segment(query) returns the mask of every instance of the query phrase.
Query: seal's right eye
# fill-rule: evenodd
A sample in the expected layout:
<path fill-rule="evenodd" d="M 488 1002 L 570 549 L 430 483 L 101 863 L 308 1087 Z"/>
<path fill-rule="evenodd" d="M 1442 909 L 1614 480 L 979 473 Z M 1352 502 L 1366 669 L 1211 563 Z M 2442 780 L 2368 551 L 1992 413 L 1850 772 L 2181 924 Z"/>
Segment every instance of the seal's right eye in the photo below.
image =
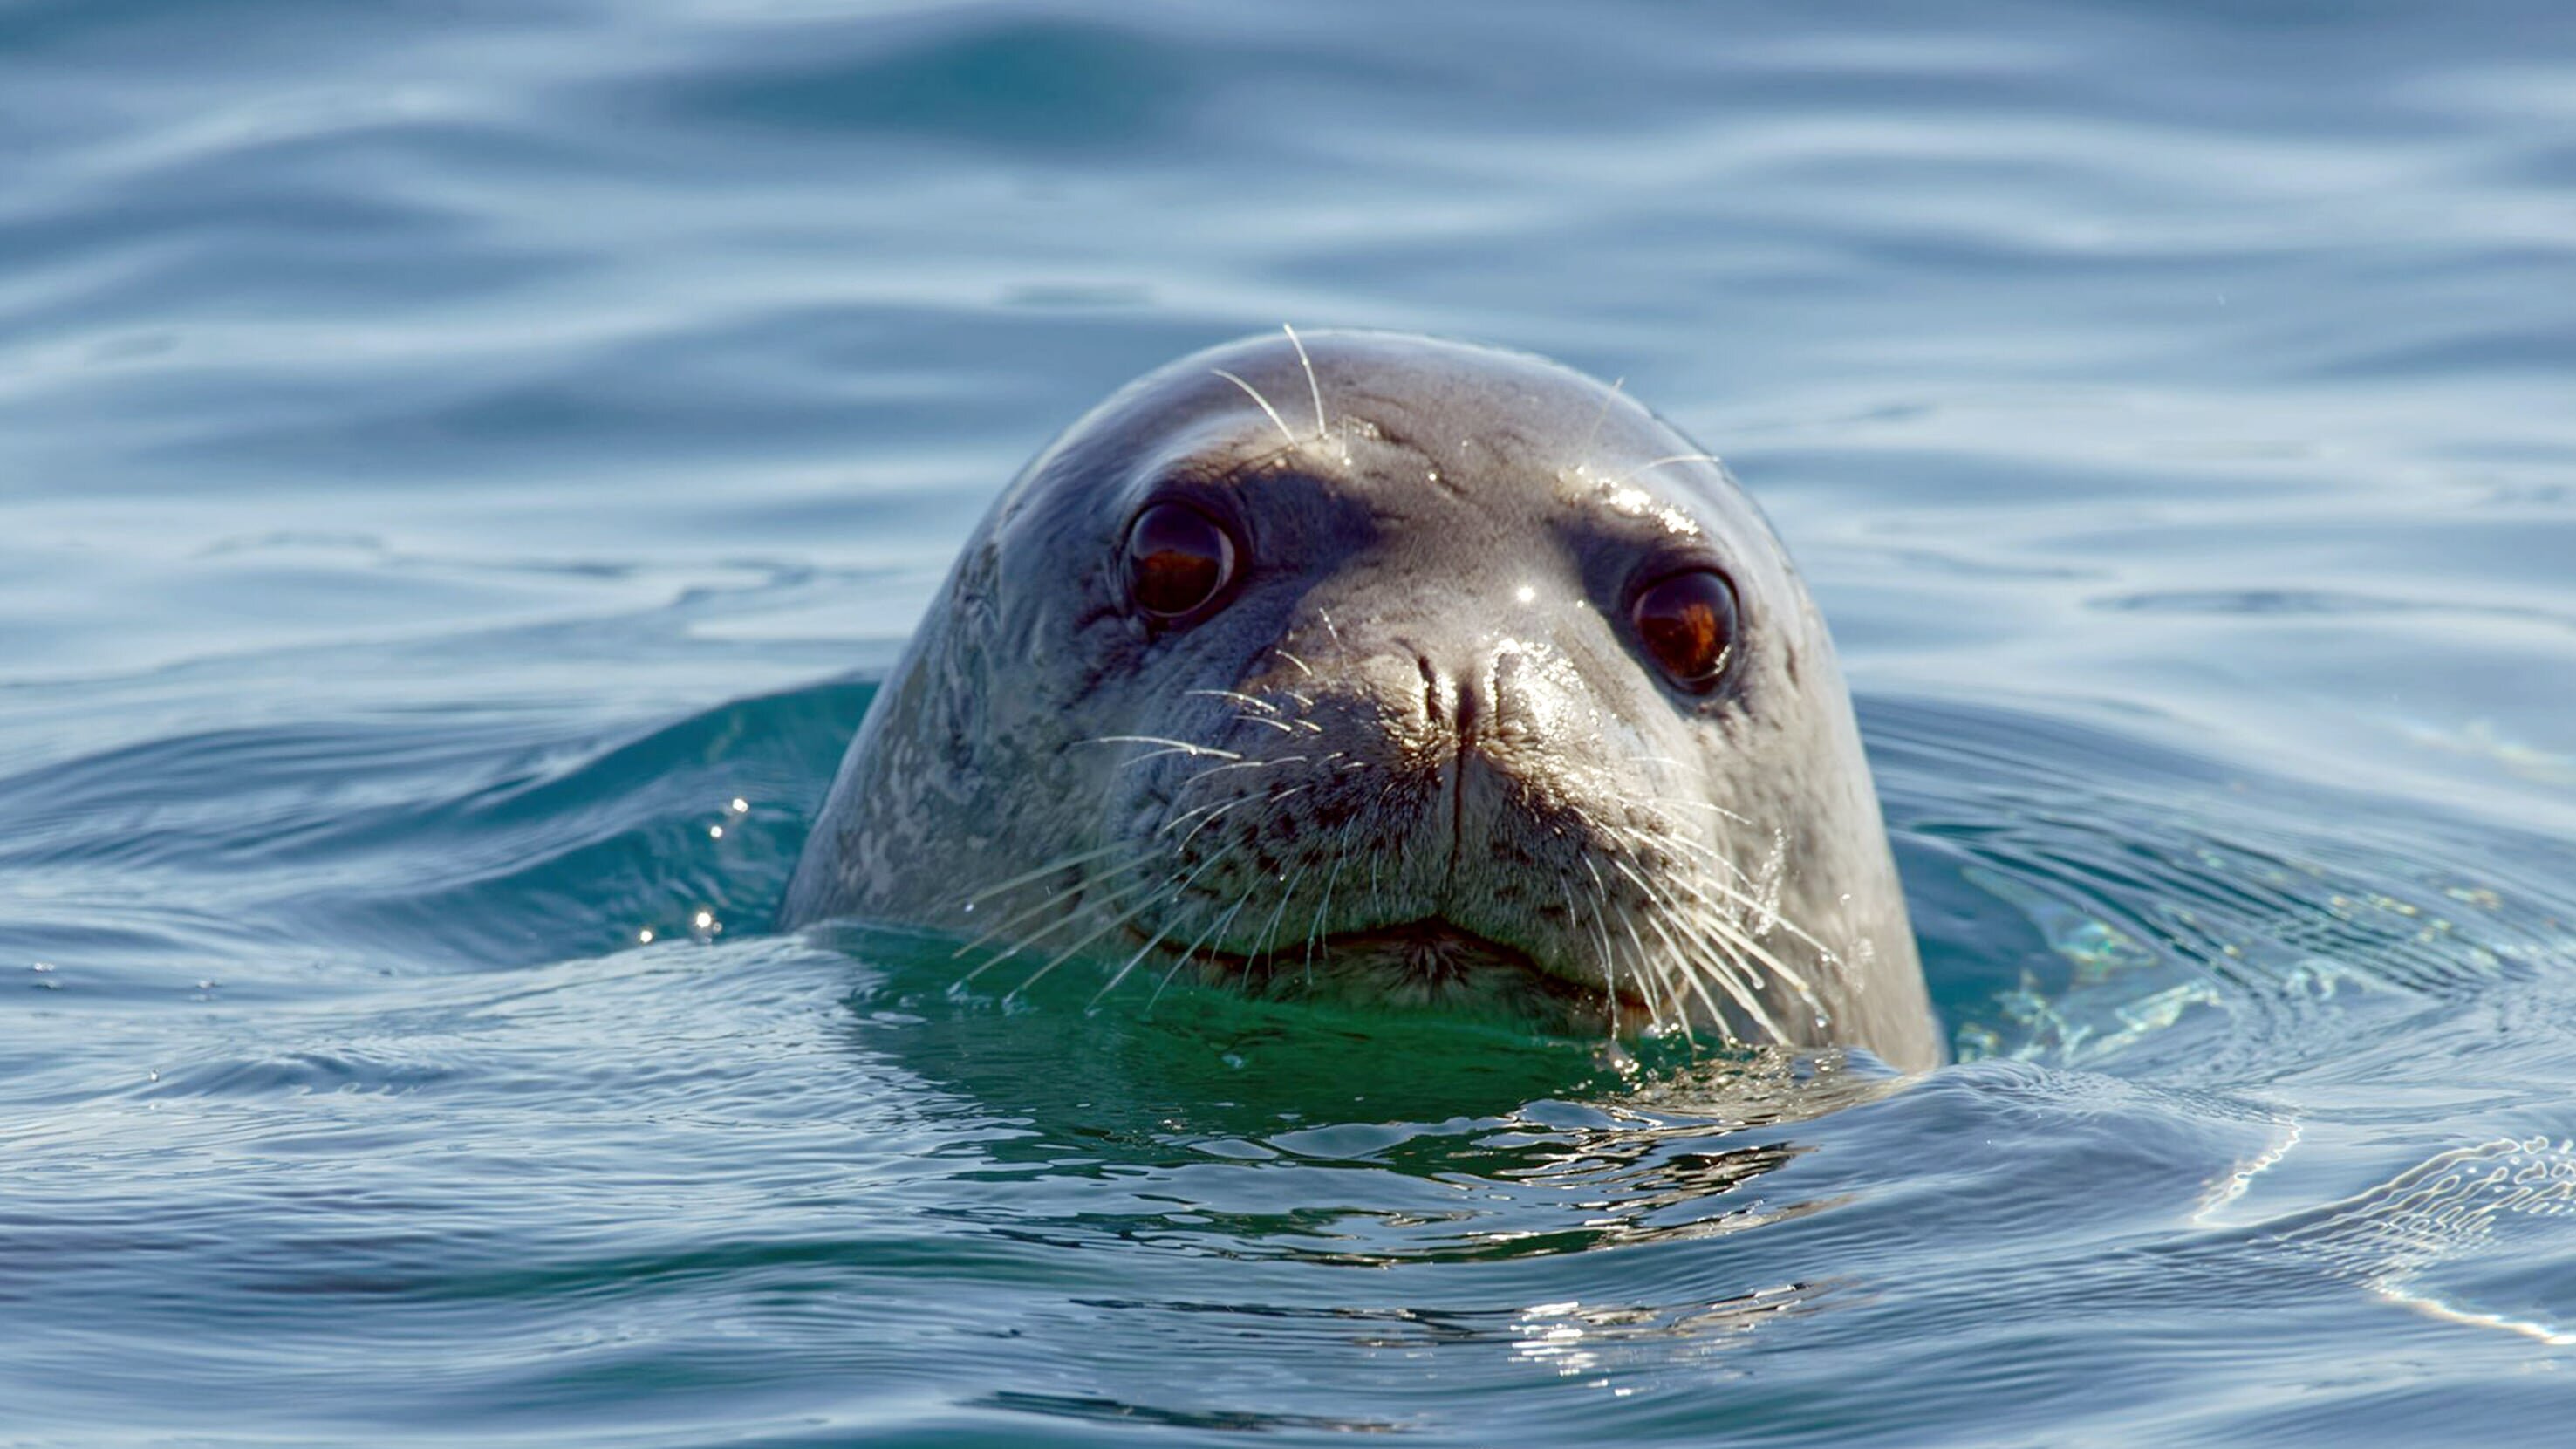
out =
<path fill-rule="evenodd" d="M 1160 619 L 1175 619 L 1200 609 L 1223 590 L 1233 576 L 1237 551 L 1227 530 L 1196 508 L 1177 502 L 1158 502 L 1140 511 L 1129 530 L 1125 552 L 1126 581 L 1130 596 L 1141 610 Z"/>

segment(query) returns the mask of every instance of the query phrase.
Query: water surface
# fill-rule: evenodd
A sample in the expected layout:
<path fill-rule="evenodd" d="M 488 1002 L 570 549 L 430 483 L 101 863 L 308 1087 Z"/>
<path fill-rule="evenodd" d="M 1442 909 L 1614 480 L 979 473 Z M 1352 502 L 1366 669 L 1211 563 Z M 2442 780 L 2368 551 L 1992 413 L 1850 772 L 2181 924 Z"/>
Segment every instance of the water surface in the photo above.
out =
<path fill-rule="evenodd" d="M 905 4 L 0 0 L 0 1003 L 0 1445 L 1300 1443 L 1375 1432 L 1422 1444 L 2556 1444 L 2576 1406 L 2576 119 L 2576 21 L 2540 5 L 1812 7 Z M 1956 1065 L 1926 1076 L 1649 1052 L 1639 1069 L 1473 1024 L 1349 1019 L 1191 992 L 1087 1014 L 1084 983 L 958 993 L 944 944 L 858 928 L 780 937 L 766 924 L 840 748 L 969 526 L 1022 459 L 1105 390 L 1187 349 L 1283 323 L 1417 328 L 1538 350 L 1614 378 L 1729 459 L 1799 554 L 1843 645 Z"/>

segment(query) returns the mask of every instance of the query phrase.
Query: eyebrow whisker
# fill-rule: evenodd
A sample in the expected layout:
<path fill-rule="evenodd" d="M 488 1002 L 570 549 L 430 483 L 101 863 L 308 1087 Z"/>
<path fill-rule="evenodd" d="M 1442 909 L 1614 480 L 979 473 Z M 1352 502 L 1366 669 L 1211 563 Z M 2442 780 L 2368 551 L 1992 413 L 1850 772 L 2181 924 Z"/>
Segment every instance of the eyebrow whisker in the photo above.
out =
<path fill-rule="evenodd" d="M 1317 428 L 1316 438 L 1319 442 L 1326 437 L 1329 430 L 1316 372 L 1307 351 L 1292 326 L 1283 322 L 1283 330 L 1296 351 L 1307 378 L 1316 414 Z"/>
<path fill-rule="evenodd" d="M 1301 446 L 1301 442 L 1272 405 L 1253 385 L 1234 373 L 1220 368 L 1212 368 L 1213 373 L 1235 385 L 1250 397 L 1268 417 L 1292 449 Z"/>

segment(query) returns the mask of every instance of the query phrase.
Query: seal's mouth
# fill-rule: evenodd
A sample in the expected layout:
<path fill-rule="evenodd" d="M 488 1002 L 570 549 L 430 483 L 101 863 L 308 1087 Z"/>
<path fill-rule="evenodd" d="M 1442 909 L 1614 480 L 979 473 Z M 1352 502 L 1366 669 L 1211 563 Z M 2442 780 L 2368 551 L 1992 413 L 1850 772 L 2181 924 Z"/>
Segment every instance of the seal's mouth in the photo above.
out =
<path fill-rule="evenodd" d="M 1610 1007 L 1612 997 L 1599 986 L 1586 987 L 1546 968 L 1524 949 L 1477 934 L 1436 916 L 1403 923 L 1336 932 L 1307 941 L 1281 942 L 1276 949 L 1246 956 L 1202 947 L 1192 958 L 1204 979 L 1227 982 L 1263 995 L 1309 997 L 1589 1020 Z M 1618 1015 L 1629 1016 L 1631 1004 L 1622 997 L 1617 1000 Z"/>
<path fill-rule="evenodd" d="M 1427 984 L 1461 980 L 1483 971 L 1512 970 L 1545 975 L 1528 952 L 1471 932 L 1439 918 L 1428 918 L 1389 927 L 1334 933 L 1323 938 L 1320 947 L 1341 957 L 1377 959 Z"/>
<path fill-rule="evenodd" d="M 1430 988 L 1499 970 L 1547 976 L 1528 952 L 1466 930 L 1435 916 L 1399 924 L 1333 932 L 1313 939 L 1283 941 L 1273 949 L 1247 955 L 1209 947 L 1199 948 L 1195 957 L 1233 974 L 1257 980 L 1325 969 L 1345 975 L 1361 971 L 1379 972 Z"/>

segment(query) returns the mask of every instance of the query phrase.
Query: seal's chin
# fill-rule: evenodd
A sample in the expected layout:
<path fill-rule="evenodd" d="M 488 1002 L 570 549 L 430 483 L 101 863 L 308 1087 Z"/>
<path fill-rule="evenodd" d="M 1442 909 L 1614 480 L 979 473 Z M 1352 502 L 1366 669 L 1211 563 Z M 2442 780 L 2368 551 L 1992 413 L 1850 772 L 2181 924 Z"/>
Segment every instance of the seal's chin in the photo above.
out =
<path fill-rule="evenodd" d="M 1610 997 L 1599 987 L 1584 987 L 1542 967 L 1528 952 L 1433 917 L 1398 924 L 1332 933 L 1305 944 L 1284 944 L 1276 951 L 1248 957 L 1203 950 L 1197 954 L 1203 975 L 1269 996 L 1298 997 L 1536 1017 L 1585 1030 L 1605 1019 Z"/>

